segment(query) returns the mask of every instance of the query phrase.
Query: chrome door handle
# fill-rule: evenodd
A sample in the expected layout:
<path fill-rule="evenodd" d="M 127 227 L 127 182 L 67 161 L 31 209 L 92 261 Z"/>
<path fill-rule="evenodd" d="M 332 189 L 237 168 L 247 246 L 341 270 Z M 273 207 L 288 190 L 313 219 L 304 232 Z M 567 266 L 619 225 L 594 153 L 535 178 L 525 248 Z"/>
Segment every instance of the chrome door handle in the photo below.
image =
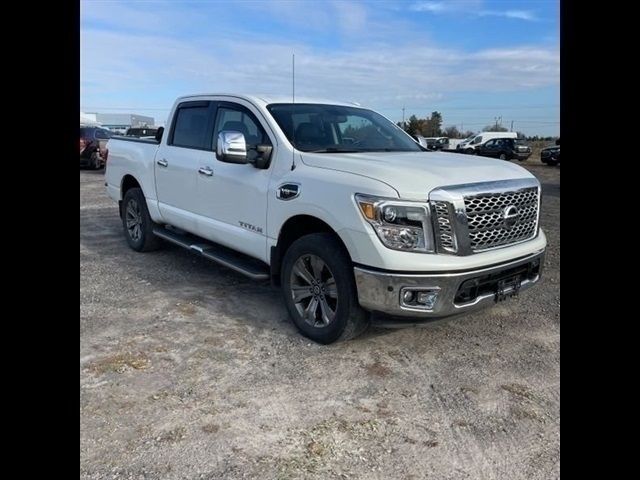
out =
<path fill-rule="evenodd" d="M 198 171 L 201 174 L 208 176 L 212 176 L 214 172 L 213 171 L 210 167 L 200 167 Z"/>
<path fill-rule="evenodd" d="M 168 161 L 165 159 L 161 159 L 157 161 L 157 163 L 159 166 L 166 167 L 168 166 Z"/>

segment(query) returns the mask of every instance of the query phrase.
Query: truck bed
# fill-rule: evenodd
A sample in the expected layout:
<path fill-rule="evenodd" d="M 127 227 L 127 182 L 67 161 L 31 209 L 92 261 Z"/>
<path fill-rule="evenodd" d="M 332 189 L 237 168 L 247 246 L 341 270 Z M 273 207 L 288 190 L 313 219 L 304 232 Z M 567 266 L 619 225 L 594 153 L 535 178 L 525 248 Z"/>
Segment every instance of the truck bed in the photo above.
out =
<path fill-rule="evenodd" d="M 154 138 L 141 138 L 128 136 L 116 135 L 115 135 L 111 137 L 111 139 L 116 140 L 120 140 L 141 143 L 148 143 L 152 144 L 159 145 L 159 141 L 158 141 Z"/>

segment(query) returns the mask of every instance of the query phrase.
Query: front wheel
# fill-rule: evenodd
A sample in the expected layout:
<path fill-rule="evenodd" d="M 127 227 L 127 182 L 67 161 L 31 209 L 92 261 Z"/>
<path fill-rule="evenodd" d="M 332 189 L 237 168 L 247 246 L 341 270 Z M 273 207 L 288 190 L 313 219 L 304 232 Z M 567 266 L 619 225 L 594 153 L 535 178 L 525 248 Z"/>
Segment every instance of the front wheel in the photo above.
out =
<path fill-rule="evenodd" d="M 507 160 L 507 155 L 505 153 L 502 153 L 499 155 L 499 159 L 503 160 Z"/>
<path fill-rule="evenodd" d="M 465 153 L 468 154 L 472 155 L 476 153 L 476 150 L 471 148 L 469 148 L 465 150 Z"/>
<path fill-rule="evenodd" d="M 304 236 L 294 242 L 285 253 L 282 268 L 282 289 L 286 306 L 295 325 L 303 335 L 321 344 L 328 344 L 338 340 L 347 340 L 361 334 L 369 326 L 369 316 L 358 303 L 357 294 L 351 260 L 344 248 L 333 233 L 316 233 Z"/>

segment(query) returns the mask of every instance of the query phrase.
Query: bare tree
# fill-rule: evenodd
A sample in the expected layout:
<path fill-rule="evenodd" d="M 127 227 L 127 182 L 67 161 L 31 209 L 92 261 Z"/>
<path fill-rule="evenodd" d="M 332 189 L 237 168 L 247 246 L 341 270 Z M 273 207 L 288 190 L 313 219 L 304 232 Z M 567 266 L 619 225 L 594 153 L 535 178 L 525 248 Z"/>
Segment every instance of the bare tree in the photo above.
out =
<path fill-rule="evenodd" d="M 491 124 L 493 125 L 488 125 L 483 128 L 484 133 L 485 132 L 505 132 L 509 131 L 508 128 L 502 126 L 498 124 Z"/>

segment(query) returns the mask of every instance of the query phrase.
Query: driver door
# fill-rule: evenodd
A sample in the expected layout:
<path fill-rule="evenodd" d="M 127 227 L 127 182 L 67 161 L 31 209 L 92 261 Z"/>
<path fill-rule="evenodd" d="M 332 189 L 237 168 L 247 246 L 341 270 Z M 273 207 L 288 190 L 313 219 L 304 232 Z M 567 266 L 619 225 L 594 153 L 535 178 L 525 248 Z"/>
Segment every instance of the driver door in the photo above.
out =
<path fill-rule="evenodd" d="M 244 135 L 248 151 L 259 144 L 274 145 L 254 113 L 247 106 L 231 102 L 218 102 L 214 126 L 212 152 L 201 158 L 197 179 L 199 231 L 206 237 L 221 244 L 260 259 L 267 260 L 266 246 L 267 196 L 271 168 L 259 169 L 250 164 L 234 164 L 218 161 L 215 154 L 218 134 L 223 130 L 238 131 Z"/>

